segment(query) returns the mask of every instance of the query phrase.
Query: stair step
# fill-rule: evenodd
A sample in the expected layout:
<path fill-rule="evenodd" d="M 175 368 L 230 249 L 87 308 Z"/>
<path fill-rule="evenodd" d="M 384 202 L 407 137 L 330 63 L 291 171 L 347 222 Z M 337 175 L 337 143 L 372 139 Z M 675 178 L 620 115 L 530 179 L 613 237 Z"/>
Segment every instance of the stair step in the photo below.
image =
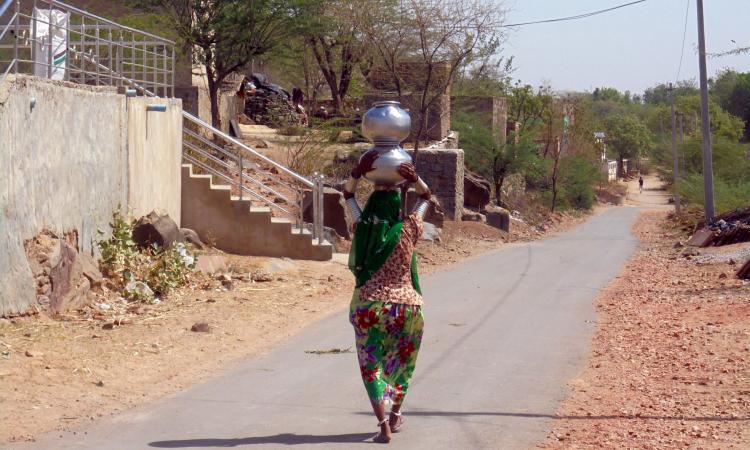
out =
<path fill-rule="evenodd" d="M 250 208 L 250 212 L 253 213 L 270 213 L 271 211 L 270 207 L 256 206 L 251 206 Z"/>
<path fill-rule="evenodd" d="M 291 224 L 292 222 L 290 219 L 281 217 L 271 217 L 271 221 L 272 223 Z"/>
<path fill-rule="evenodd" d="M 331 246 L 332 244 L 328 241 L 324 239 L 323 240 L 317 239 L 312 239 L 312 245 L 315 246 L 323 246 L 323 247 L 327 246 Z"/>

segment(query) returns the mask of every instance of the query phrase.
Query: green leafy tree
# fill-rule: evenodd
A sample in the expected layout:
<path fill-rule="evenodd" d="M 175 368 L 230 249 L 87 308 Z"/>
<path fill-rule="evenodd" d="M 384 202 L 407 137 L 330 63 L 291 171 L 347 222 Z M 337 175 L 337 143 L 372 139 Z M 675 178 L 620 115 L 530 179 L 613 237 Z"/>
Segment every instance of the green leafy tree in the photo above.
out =
<path fill-rule="evenodd" d="M 750 141 L 750 73 L 742 73 L 737 75 L 737 80 L 727 102 L 726 108 L 728 112 L 740 118 L 744 121 L 744 136 L 745 140 Z"/>
<path fill-rule="evenodd" d="M 334 108 L 339 111 L 345 109 L 345 100 L 348 94 L 357 69 L 367 50 L 364 37 L 357 20 L 358 15 L 356 9 L 362 6 L 361 2 L 356 0 L 303 0 L 301 9 L 303 13 L 301 18 L 303 42 L 313 55 L 320 71 L 329 87 Z"/>
<path fill-rule="evenodd" d="M 606 119 L 606 128 L 607 140 L 611 148 L 615 150 L 618 157 L 619 167 L 623 168 L 623 160 L 629 158 L 638 158 L 648 150 L 652 137 L 651 133 L 647 126 L 634 114 L 628 114 L 624 115 L 615 115 Z"/>
<path fill-rule="evenodd" d="M 265 54 L 297 33 L 294 21 L 299 9 L 295 0 L 153 0 L 161 9 L 169 14 L 172 26 L 188 51 L 192 52 L 194 62 L 201 64 L 205 69 L 211 106 L 212 126 L 219 128 L 220 124 L 218 92 L 222 82 L 229 74 L 242 69 L 254 58 Z"/>
<path fill-rule="evenodd" d="M 644 103 L 648 105 L 669 105 L 670 101 L 669 87 L 666 83 L 662 83 L 650 88 L 646 89 L 643 98 Z M 692 95 L 698 95 L 699 91 L 694 80 L 680 80 L 674 87 L 674 93 L 676 97 Z"/>
<path fill-rule="evenodd" d="M 521 134 L 517 136 L 513 133 L 509 136 L 507 144 L 500 144 L 498 136 L 493 133 L 491 127 L 477 113 L 456 113 L 452 120 L 452 126 L 459 134 L 466 157 L 466 163 L 469 168 L 492 180 L 497 203 L 503 206 L 502 190 L 504 182 L 508 177 L 514 174 L 523 174 L 528 177 L 538 177 L 543 170 L 543 161 L 539 154 L 539 147 L 531 133 Z"/>

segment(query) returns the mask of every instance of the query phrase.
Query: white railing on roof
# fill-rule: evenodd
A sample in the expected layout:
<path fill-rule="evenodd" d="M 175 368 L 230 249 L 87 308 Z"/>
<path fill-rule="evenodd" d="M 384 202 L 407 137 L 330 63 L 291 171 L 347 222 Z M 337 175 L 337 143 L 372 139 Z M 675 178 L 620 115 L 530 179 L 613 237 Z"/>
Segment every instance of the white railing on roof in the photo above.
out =
<path fill-rule="evenodd" d="M 69 81 L 82 84 L 118 86 L 128 85 L 142 88 L 158 96 L 174 97 L 175 50 L 174 42 L 146 32 L 122 25 L 55 0 L 35 0 L 24 9 L 18 0 L 4 0 L 0 6 L 0 73 L 3 77 L 9 73 L 23 73 Z M 64 19 L 52 20 L 53 15 Z"/>

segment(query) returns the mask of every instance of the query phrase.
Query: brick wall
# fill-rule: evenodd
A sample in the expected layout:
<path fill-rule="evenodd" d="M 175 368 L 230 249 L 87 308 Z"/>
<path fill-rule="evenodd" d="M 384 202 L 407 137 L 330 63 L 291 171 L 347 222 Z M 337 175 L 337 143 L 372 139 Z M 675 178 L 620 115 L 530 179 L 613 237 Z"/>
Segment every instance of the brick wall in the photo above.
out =
<path fill-rule="evenodd" d="M 463 212 L 464 196 L 464 152 L 460 149 L 420 149 L 417 158 L 417 164 L 419 175 L 429 186 L 433 194 L 439 201 L 445 211 L 445 219 L 450 220 L 461 220 Z M 413 155 L 413 150 L 407 149 L 409 153 Z"/>

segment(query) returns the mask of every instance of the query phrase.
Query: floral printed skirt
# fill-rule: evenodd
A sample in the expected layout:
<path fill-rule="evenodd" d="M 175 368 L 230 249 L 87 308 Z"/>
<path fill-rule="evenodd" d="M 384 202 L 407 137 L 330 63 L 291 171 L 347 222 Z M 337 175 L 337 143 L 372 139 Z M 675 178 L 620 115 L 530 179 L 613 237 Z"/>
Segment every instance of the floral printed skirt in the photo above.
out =
<path fill-rule="evenodd" d="M 359 289 L 355 289 L 350 308 L 350 321 L 354 328 L 357 352 L 361 374 L 368 394 L 371 400 L 377 402 L 389 400 L 394 404 L 401 405 L 406 394 L 415 366 L 422 338 L 424 324 L 421 306 L 399 304 L 380 301 L 360 300 Z"/>

